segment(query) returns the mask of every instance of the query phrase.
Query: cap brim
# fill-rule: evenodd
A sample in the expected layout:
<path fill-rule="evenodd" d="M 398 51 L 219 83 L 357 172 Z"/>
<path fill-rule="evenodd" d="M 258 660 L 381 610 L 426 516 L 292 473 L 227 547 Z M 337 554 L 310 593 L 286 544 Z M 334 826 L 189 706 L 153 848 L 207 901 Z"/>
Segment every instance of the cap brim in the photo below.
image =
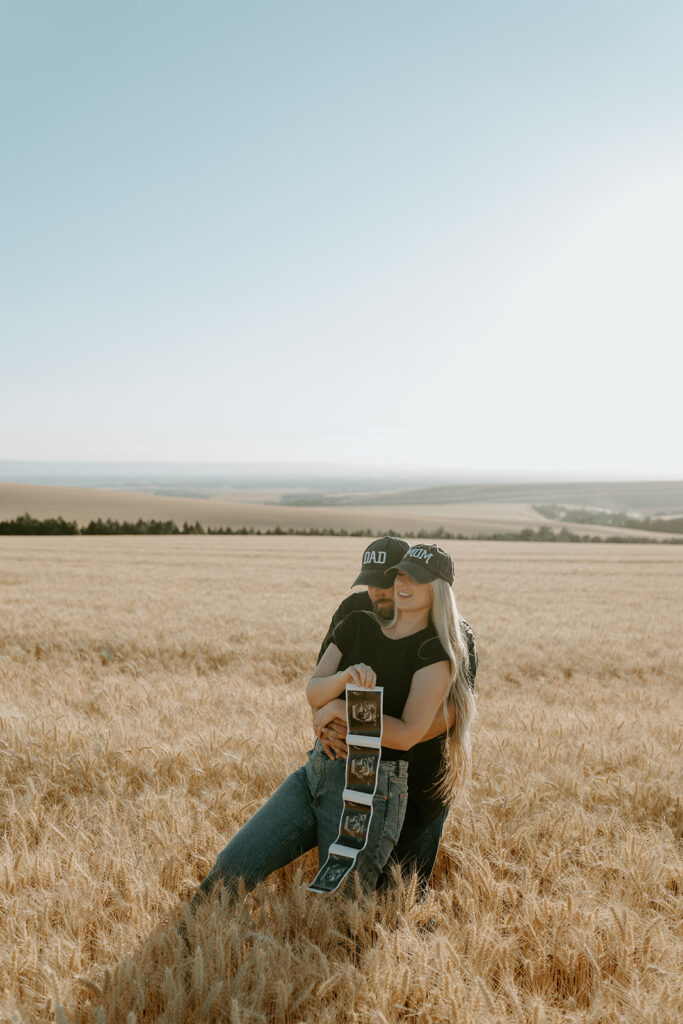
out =
<path fill-rule="evenodd" d="M 401 571 L 419 583 L 429 583 L 441 577 L 426 565 L 412 560 L 399 562 L 394 568 L 396 572 Z"/>
<path fill-rule="evenodd" d="M 394 581 L 396 574 L 396 567 L 391 566 L 387 571 L 366 569 L 361 571 L 351 586 L 365 585 L 382 589 L 387 589 L 393 586 Z"/>

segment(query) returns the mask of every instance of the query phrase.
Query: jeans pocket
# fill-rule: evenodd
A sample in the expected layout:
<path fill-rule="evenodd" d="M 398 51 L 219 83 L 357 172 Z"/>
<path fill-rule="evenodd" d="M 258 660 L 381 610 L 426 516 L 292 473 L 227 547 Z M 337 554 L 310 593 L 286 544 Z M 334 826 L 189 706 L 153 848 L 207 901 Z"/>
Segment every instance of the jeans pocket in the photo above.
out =
<path fill-rule="evenodd" d="M 315 746 L 309 753 L 305 768 L 308 785 L 313 800 L 316 799 L 325 780 L 325 769 L 321 759 L 320 753 Z"/>
<path fill-rule="evenodd" d="M 395 846 L 399 837 L 405 816 L 407 804 L 407 784 L 405 780 L 391 775 L 388 780 L 388 791 L 386 797 L 384 820 L 382 828 L 382 839 Z"/>

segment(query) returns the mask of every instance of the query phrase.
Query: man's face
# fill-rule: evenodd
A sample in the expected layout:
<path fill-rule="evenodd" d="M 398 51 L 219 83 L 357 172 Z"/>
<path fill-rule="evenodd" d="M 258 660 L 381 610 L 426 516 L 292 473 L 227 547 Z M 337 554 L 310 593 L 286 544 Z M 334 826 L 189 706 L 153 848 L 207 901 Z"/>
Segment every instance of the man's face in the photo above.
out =
<path fill-rule="evenodd" d="M 387 588 L 368 587 L 368 592 L 371 602 L 373 612 L 381 619 L 389 620 L 393 617 L 394 611 L 394 590 L 393 585 Z"/>

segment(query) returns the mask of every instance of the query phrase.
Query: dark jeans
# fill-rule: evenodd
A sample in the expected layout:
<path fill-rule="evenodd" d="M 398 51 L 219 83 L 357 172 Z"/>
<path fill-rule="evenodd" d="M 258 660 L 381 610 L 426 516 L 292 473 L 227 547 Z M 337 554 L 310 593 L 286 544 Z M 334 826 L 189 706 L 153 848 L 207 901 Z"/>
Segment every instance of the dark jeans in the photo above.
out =
<path fill-rule="evenodd" d="M 317 845 L 319 866 L 325 862 L 330 844 L 337 839 L 342 808 L 345 777 L 345 760 L 330 760 L 317 740 L 306 764 L 289 776 L 269 799 L 236 834 L 219 854 L 209 874 L 200 885 L 198 897 L 209 892 L 220 880 L 234 898 L 241 882 L 248 891 L 274 871 L 286 865 Z M 360 883 L 367 891 L 375 888 L 378 878 L 398 840 L 407 804 L 407 761 L 381 762 L 376 793 L 373 799 L 373 812 L 367 846 L 358 856 L 355 866 Z"/>
<path fill-rule="evenodd" d="M 391 884 L 391 867 L 400 864 L 403 877 L 407 880 L 413 872 L 417 872 L 419 898 L 423 899 L 427 896 L 429 879 L 432 873 L 449 808 L 445 807 L 437 818 L 425 826 L 404 823 L 399 839 L 390 859 L 380 877 L 378 884 L 380 890 Z"/>

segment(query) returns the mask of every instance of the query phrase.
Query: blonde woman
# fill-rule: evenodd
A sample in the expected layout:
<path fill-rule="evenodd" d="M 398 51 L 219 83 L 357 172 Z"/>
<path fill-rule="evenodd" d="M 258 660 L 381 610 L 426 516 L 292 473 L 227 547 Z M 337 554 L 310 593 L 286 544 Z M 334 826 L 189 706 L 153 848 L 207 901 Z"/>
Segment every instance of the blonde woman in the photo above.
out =
<path fill-rule="evenodd" d="M 407 875 L 416 870 L 420 892 L 425 894 L 451 800 L 468 782 L 470 771 L 470 751 L 469 728 L 475 712 L 473 690 L 477 664 L 476 648 L 470 628 L 458 612 L 453 591 L 454 567 L 452 558 L 438 546 L 420 543 L 407 550 L 391 570 L 397 574 L 394 585 L 395 619 L 382 622 L 382 632 L 390 641 L 405 634 L 409 611 L 429 606 L 427 629 L 415 637 L 418 652 L 428 653 L 437 642 L 447 661 L 441 668 L 448 676 L 445 694 L 425 739 L 415 743 L 414 734 L 405 724 L 412 720 L 421 727 L 433 702 L 425 687 L 426 672 L 412 677 L 409 697 L 398 720 L 391 713 L 396 692 L 385 693 L 384 743 L 397 749 L 395 755 L 409 762 L 409 798 L 402 833 L 391 858 L 400 861 Z M 317 713 L 314 720 L 318 732 L 345 715 L 343 701 L 337 700 L 324 705 Z M 384 641 L 383 661 L 393 658 L 394 646 Z M 421 704 L 425 713 L 420 721 L 416 710 Z M 340 663 L 355 653 L 351 648 Z M 321 659 L 318 672 L 325 667 Z"/>

